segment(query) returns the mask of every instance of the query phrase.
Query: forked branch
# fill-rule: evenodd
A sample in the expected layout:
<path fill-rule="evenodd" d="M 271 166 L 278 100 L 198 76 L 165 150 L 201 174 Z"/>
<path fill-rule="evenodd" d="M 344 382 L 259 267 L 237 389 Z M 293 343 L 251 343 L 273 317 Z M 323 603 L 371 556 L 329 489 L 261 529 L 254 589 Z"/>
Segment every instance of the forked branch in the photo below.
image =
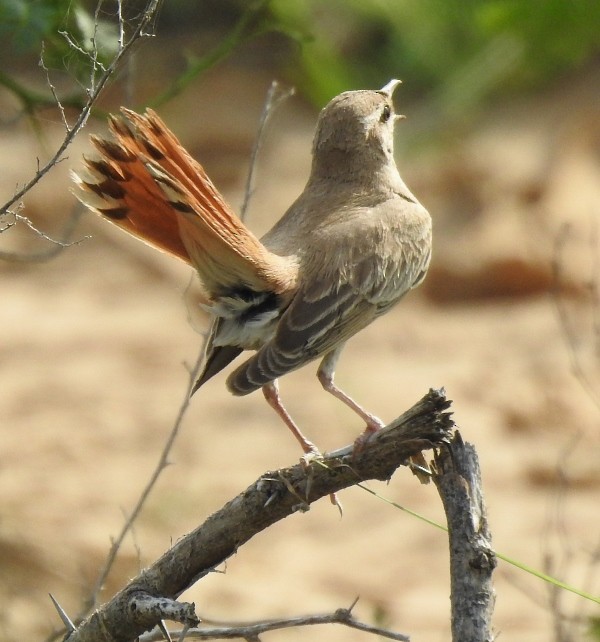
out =
<path fill-rule="evenodd" d="M 392 423 L 374 435 L 365 447 L 355 453 L 352 445 L 325 455 L 321 459 L 266 473 L 244 491 L 207 519 L 203 524 L 179 541 L 156 562 L 133 580 L 108 603 L 96 611 L 68 636 L 69 642 L 128 642 L 157 625 L 176 610 L 175 605 L 182 604 L 186 619 L 185 625 L 193 625 L 193 617 L 185 603 L 173 602 L 187 589 L 230 557 L 246 542 L 263 530 L 295 512 L 307 510 L 313 502 L 360 482 L 372 479 L 388 480 L 399 466 L 407 464 L 410 458 L 424 450 L 438 447 L 448 442 L 453 424 L 448 408 L 451 402 L 447 400 L 443 390 L 430 390 L 428 394 Z M 168 612 L 163 613 L 158 609 L 139 608 L 140 604 L 148 605 L 149 601 L 156 605 L 162 603 L 168 606 Z"/>

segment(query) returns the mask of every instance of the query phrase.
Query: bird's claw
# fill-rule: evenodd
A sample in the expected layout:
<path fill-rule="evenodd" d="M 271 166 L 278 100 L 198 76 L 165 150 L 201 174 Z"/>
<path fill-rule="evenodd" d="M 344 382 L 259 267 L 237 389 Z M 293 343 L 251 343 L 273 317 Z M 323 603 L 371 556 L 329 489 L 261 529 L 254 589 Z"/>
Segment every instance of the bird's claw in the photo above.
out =
<path fill-rule="evenodd" d="M 322 461 L 324 459 L 323 455 L 316 446 L 315 447 L 312 443 L 310 449 L 306 451 L 300 459 L 300 463 L 304 468 L 308 468 L 312 462 L 318 461 Z"/>
<path fill-rule="evenodd" d="M 365 429 L 354 442 L 353 450 L 353 454 L 359 454 L 375 433 L 382 429 L 386 425 L 381 420 L 374 416 L 370 416 Z"/>

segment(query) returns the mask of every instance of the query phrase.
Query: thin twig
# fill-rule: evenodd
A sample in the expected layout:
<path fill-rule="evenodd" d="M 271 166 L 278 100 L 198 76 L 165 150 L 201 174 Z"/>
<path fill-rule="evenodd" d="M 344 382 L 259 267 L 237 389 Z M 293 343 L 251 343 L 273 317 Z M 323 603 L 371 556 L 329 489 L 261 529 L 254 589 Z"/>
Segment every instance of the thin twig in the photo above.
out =
<path fill-rule="evenodd" d="M 10 227 L 14 227 L 18 222 L 23 223 L 39 237 L 51 243 L 49 247 L 39 252 L 24 253 L 14 252 L 0 251 L 0 260 L 15 263 L 39 263 L 47 261 L 53 258 L 59 254 L 65 249 L 74 245 L 78 245 L 89 239 L 90 235 L 86 235 L 74 241 L 69 241 L 83 213 L 83 208 L 78 204 L 74 209 L 72 214 L 65 224 L 59 239 L 53 238 L 43 232 L 32 223 L 30 219 L 16 212 L 7 212 L 14 219 L 1 229 L 0 232 Z"/>
<path fill-rule="evenodd" d="M 80 244 L 92 236 L 87 235 L 75 241 L 68 242 L 52 238 L 35 226 L 29 218 L 15 212 L 13 215 L 16 222 L 21 222 L 43 239 L 60 246 L 64 248 Z"/>
<path fill-rule="evenodd" d="M 16 221 L 11 221 L 7 222 L 1 227 L 0 228 L 0 234 L 6 231 L 16 225 Z M 2 255 L 0 252 L 0 259 Z"/>
<path fill-rule="evenodd" d="M 600 226 L 598 220 L 598 216 L 592 216 L 591 224 L 592 228 L 591 234 L 590 247 L 593 255 L 591 269 L 590 282 L 592 313 L 592 326 L 594 345 L 594 353 L 597 359 L 600 358 L 600 246 L 599 242 L 600 236 Z"/>
<path fill-rule="evenodd" d="M 243 639 L 257 639 L 259 635 L 272 631 L 305 626 L 339 624 L 388 639 L 403 642 L 409 642 L 409 637 L 403 634 L 367 624 L 354 619 L 351 608 L 341 608 L 330 614 L 320 614 L 268 620 L 251 623 L 228 626 L 206 626 L 191 628 L 186 631 L 186 637 L 201 640 L 238 638 Z M 156 642 L 163 639 L 160 631 L 155 630 L 139 637 L 140 642 Z M 171 638 L 180 635 L 181 631 L 170 631 Z"/>
<path fill-rule="evenodd" d="M 244 197 L 240 212 L 240 220 L 245 221 L 250 200 L 254 192 L 255 179 L 257 162 L 262 146 L 267 123 L 277 108 L 286 100 L 294 94 L 294 87 L 282 88 L 278 82 L 274 80 L 271 84 L 268 91 L 266 100 L 262 110 L 258 128 L 250 158 L 250 165 L 246 181 L 244 193 Z"/>
<path fill-rule="evenodd" d="M 93 63 L 94 59 L 92 54 L 77 43 L 73 37 L 70 33 L 66 31 L 61 30 L 57 32 L 65 39 L 70 48 L 77 52 L 82 56 L 89 59 Z M 93 37 L 92 40 L 93 43 Z M 106 69 L 103 70 L 106 71 Z"/>
<path fill-rule="evenodd" d="M 122 10 L 122 0 L 117 0 L 117 12 L 119 29 L 118 44 L 119 48 L 122 48 L 124 45 L 124 26 Z"/>
<path fill-rule="evenodd" d="M 576 339 L 570 325 L 567 308 L 564 299 L 561 295 L 560 288 L 562 277 L 562 267 L 561 263 L 562 253 L 566 244 L 569 234 L 569 226 L 565 224 L 559 231 L 556 238 L 552 260 L 552 266 L 554 282 L 553 297 L 559 320 L 559 324 L 563 334 L 570 358 L 572 372 L 576 379 L 597 407 L 600 409 L 600 397 L 595 387 L 590 379 L 585 372 L 580 360 L 577 355 Z"/>
<path fill-rule="evenodd" d="M 160 0 L 149 0 L 140 20 L 129 38 L 117 52 L 112 61 L 105 69 L 96 84 L 93 70 L 87 101 L 73 125 L 52 157 L 45 165 L 37 170 L 33 178 L 29 181 L 8 200 L 0 210 L 0 215 L 4 214 L 41 180 L 56 164 L 63 156 L 66 150 L 87 121 L 94 105 L 103 89 L 123 58 L 140 37 L 145 35 L 145 29 L 151 22 Z M 78 48 L 74 42 L 73 47 Z"/>
<path fill-rule="evenodd" d="M 70 126 L 69 126 L 64 107 L 59 97 L 55 87 L 51 80 L 49 70 L 45 63 L 44 59 L 45 49 L 44 43 L 42 40 L 39 65 L 45 73 L 46 77 L 46 81 L 49 87 L 55 102 L 60 112 L 64 127 L 67 134 L 68 135 L 70 131 Z"/>
<path fill-rule="evenodd" d="M 118 536 L 113 540 L 106 560 L 100 572 L 92 592 L 86 601 L 84 609 L 78 616 L 77 620 L 82 619 L 92 609 L 97 605 L 99 595 L 116 559 L 117 554 L 125 538 L 133 526 L 162 472 L 169 464 L 169 456 L 179 432 L 191 400 L 191 390 L 197 378 L 203 359 L 204 349 L 203 345 L 194 365 L 190 370 L 188 385 L 171 431 L 163 447 L 161 454 L 152 474 L 141 493 L 131 513 L 122 528 Z"/>

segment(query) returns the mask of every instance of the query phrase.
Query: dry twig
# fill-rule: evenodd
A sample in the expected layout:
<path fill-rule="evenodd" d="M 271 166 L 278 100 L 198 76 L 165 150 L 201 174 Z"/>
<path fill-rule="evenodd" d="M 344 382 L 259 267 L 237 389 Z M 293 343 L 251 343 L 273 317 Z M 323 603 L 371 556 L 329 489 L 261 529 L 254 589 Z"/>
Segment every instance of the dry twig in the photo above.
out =
<path fill-rule="evenodd" d="M 92 60 L 92 69 L 89 86 L 86 91 L 88 98 L 73 125 L 69 125 L 64 118 L 66 134 L 58 148 L 47 163 L 38 168 L 34 176 L 0 208 L 0 217 L 11 212 L 11 208 L 23 198 L 63 157 L 66 150 L 87 121 L 92 110 L 100 94 L 123 59 L 139 39 L 151 35 L 147 30 L 153 23 L 159 4 L 159 0 L 148 0 L 146 5 L 137 22 L 126 40 L 120 41 L 118 49 L 110 64 L 106 67 L 101 67 L 100 77 L 96 77 L 99 66 L 97 47 L 93 46 L 91 55 L 84 51 L 82 52 Z M 124 28 L 123 19 L 119 11 L 120 33 Z M 70 43 L 73 48 L 80 49 L 71 38 Z M 63 116 L 62 104 L 58 100 L 57 105 Z M 66 38 L 69 34 L 63 34 Z"/>
<path fill-rule="evenodd" d="M 250 159 L 250 164 L 245 186 L 244 197 L 240 212 L 240 218 L 243 222 L 246 217 L 249 204 L 254 191 L 255 177 L 258 157 L 260 153 L 264 139 L 264 134 L 269 120 L 279 105 L 293 95 L 295 90 L 292 88 L 282 88 L 278 81 L 273 81 L 270 86 L 264 106 L 260 117 L 258 129 Z"/>
<path fill-rule="evenodd" d="M 256 639 L 263 633 L 290 628 L 317 625 L 339 624 L 387 639 L 403 642 L 409 642 L 409 637 L 403 634 L 390 631 L 386 629 L 366 624 L 355 619 L 352 611 L 358 599 L 348 608 L 341 608 L 329 614 L 300 616 L 227 626 L 203 626 L 196 628 L 191 628 L 186 631 L 186 638 L 204 640 L 237 638 L 242 639 Z M 164 639 L 162 632 L 156 629 L 150 633 L 140 636 L 140 642 L 157 642 Z M 181 635 L 182 631 L 171 631 L 170 636 L 176 636 Z"/>
<path fill-rule="evenodd" d="M 552 261 L 553 278 L 554 282 L 553 297 L 559 320 L 560 326 L 570 358 L 572 373 L 583 389 L 596 406 L 600 409 L 600 394 L 593 380 L 586 371 L 578 352 L 577 347 L 579 342 L 570 320 L 567 303 L 561 291 L 564 267 L 564 251 L 570 235 L 569 225 L 563 225 L 556 237 Z M 593 330 L 596 351 L 600 350 L 600 294 L 600 278 L 598 272 L 593 271 L 590 278 L 590 289 L 593 320 Z M 594 252 L 593 269 L 597 269 L 600 262 L 600 251 L 597 246 L 590 248 Z M 597 243 L 597 232 L 594 228 L 593 233 L 592 244 Z"/>

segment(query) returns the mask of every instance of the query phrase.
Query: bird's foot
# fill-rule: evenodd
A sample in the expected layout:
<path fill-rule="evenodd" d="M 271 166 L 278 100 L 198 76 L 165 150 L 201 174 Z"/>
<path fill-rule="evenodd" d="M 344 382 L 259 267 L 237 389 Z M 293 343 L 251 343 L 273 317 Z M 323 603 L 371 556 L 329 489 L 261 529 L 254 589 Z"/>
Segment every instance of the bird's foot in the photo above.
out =
<path fill-rule="evenodd" d="M 370 415 L 367 420 L 367 424 L 365 429 L 361 435 L 354 441 L 353 453 L 356 454 L 360 453 L 372 436 L 385 426 L 384 422 L 372 415 Z"/>
<path fill-rule="evenodd" d="M 324 457 L 322 453 L 319 450 L 312 442 L 306 441 L 305 453 L 300 460 L 301 465 L 306 469 L 310 468 L 311 463 L 323 461 Z M 338 510 L 342 518 L 343 515 L 343 507 L 341 502 L 338 497 L 337 493 L 331 493 L 329 496 L 331 502 Z M 311 480 L 309 476 L 307 487 L 307 497 L 310 491 Z"/>
<path fill-rule="evenodd" d="M 322 461 L 324 457 L 320 450 L 310 441 L 306 440 L 303 445 L 304 455 L 300 458 L 300 462 L 304 468 L 309 467 L 312 462 L 317 461 Z"/>

